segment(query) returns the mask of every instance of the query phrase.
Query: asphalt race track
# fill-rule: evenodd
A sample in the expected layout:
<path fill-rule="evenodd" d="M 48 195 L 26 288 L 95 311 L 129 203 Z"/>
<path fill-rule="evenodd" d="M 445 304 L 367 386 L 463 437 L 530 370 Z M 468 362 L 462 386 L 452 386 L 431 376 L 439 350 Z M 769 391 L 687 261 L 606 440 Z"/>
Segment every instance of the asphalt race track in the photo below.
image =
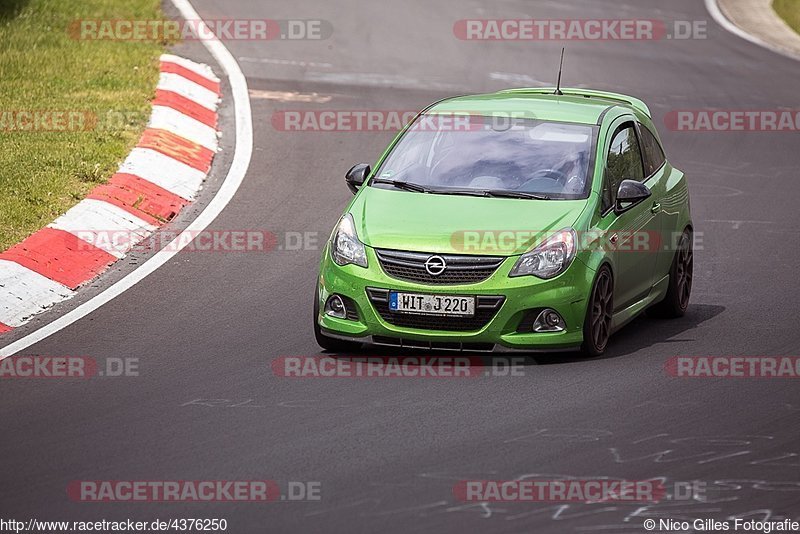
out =
<path fill-rule="evenodd" d="M 60 520 L 226 518 L 231 532 L 642 532 L 645 517 L 800 519 L 800 389 L 793 379 L 689 379 L 669 377 L 663 367 L 676 355 L 797 355 L 800 351 L 797 268 L 800 257 L 800 160 L 797 132 L 689 132 L 668 130 L 663 119 L 671 110 L 712 108 L 749 110 L 799 107 L 800 68 L 796 62 L 744 41 L 717 26 L 699 0 L 584 1 L 288 2 L 199 0 L 193 4 L 204 18 L 323 19 L 335 29 L 330 39 L 280 42 L 226 41 L 248 79 L 254 123 L 254 154 L 242 188 L 211 227 L 220 230 L 265 229 L 280 237 L 308 233 L 319 241 L 303 248 L 262 253 L 183 253 L 109 304 L 28 349 L 24 353 L 138 359 L 139 376 L 77 380 L 10 380 L 0 384 L 0 506 L 4 516 Z M 275 112 L 336 109 L 416 110 L 447 95 L 554 84 L 562 42 L 462 41 L 453 36 L 454 21 L 468 18 L 650 18 L 707 22 L 707 39 L 568 43 L 562 84 L 631 93 L 649 103 L 672 164 L 688 173 L 698 245 L 692 301 L 685 318 L 669 321 L 640 317 L 615 336 L 604 359 L 589 360 L 570 353 L 526 357 L 523 376 L 492 376 L 470 380 L 290 379 L 274 376 L 270 364 L 276 357 L 320 355 L 311 330 L 311 300 L 321 246 L 351 196 L 342 177 L 353 163 L 375 161 L 393 132 L 285 132 L 272 125 Z M 453 485 L 466 479 L 520 478 L 616 478 L 636 480 L 663 477 L 667 484 L 699 480 L 707 487 L 702 497 L 653 503 L 463 503 L 453 496 Z M 271 503 L 86 503 L 70 501 L 65 490 L 72 480 L 248 480 L 319 481 L 322 499 Z M 180 53 L 217 67 L 199 43 L 180 46 Z M 223 131 L 233 131 L 229 97 L 223 109 Z M 215 162 L 216 175 L 223 177 L 230 150 Z"/>

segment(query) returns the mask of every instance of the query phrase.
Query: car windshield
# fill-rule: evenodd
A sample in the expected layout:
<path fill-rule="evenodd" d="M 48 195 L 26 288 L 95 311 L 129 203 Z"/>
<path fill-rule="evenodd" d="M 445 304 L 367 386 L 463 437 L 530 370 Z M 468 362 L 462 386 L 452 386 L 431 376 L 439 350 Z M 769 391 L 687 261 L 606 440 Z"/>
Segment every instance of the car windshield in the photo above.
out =
<path fill-rule="evenodd" d="M 466 123 L 457 119 L 431 121 L 431 115 L 423 115 L 412 124 L 382 164 L 372 183 L 377 187 L 399 187 L 403 189 L 430 193 L 477 194 L 525 198 L 566 199 L 586 198 L 588 191 L 588 176 L 593 144 L 593 127 L 584 124 L 551 122 L 522 118 L 498 121 L 495 117 L 467 116 Z"/>

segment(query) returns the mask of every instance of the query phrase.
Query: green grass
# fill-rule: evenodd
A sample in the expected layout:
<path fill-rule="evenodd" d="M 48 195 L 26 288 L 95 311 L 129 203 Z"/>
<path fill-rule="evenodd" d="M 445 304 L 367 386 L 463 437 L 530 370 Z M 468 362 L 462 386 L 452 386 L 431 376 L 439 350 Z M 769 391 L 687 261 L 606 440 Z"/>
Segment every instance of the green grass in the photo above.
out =
<path fill-rule="evenodd" d="M 800 0 L 773 0 L 773 8 L 778 14 L 782 18 L 800 35 Z"/>
<path fill-rule="evenodd" d="M 158 75 L 158 56 L 166 43 L 143 41 L 78 40 L 69 33 L 70 24 L 79 19 L 154 19 L 163 17 L 157 0 L 0 0 L 0 251 L 4 250 L 50 222 L 80 200 L 92 188 L 108 179 L 136 142 L 146 123 Z M 84 131 L 41 132 L 9 130 L 8 112 L 39 110 L 91 112 L 99 118 L 99 125 Z"/>

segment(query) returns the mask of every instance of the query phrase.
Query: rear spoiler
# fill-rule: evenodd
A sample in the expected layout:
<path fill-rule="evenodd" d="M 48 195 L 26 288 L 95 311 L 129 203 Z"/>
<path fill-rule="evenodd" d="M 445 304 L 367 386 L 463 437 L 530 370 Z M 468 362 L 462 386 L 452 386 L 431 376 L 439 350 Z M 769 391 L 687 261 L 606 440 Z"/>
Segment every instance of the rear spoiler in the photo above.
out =
<path fill-rule="evenodd" d="M 561 88 L 562 94 L 572 96 L 583 96 L 587 98 L 595 98 L 618 102 L 626 104 L 634 108 L 647 116 L 647 117 L 652 118 L 649 108 L 642 100 L 630 96 L 617 93 L 587 89 L 565 88 Z M 549 88 L 517 88 L 498 91 L 499 93 L 510 94 L 555 94 L 555 87 Z"/>

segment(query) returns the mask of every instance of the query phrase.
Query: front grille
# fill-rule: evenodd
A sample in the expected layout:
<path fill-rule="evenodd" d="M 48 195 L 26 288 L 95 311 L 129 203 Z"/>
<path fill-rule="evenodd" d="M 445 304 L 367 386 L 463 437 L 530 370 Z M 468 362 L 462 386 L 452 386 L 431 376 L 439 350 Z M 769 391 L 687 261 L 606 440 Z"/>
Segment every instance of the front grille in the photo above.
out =
<path fill-rule="evenodd" d="M 383 336 L 373 336 L 372 339 L 373 344 L 402 348 L 437 350 L 459 351 L 472 352 L 491 352 L 494 348 L 494 343 L 464 342 L 451 342 L 421 341 L 402 338 L 395 338 Z"/>
<path fill-rule="evenodd" d="M 392 312 L 389 307 L 389 289 L 367 288 L 368 296 L 373 306 L 383 320 L 395 326 L 431 330 L 466 331 L 476 331 L 481 329 L 490 322 L 502 305 L 506 297 L 501 296 L 476 296 L 475 316 L 471 317 L 438 316 Z"/>
<path fill-rule="evenodd" d="M 438 275 L 430 275 L 425 268 L 425 262 L 435 254 L 428 253 L 400 251 L 383 249 L 376 249 L 375 251 L 384 272 L 389 276 L 398 279 L 427 284 L 468 284 L 481 282 L 490 277 L 504 261 L 504 257 L 466 255 L 436 254 L 445 260 L 447 265 L 445 271 Z"/>

